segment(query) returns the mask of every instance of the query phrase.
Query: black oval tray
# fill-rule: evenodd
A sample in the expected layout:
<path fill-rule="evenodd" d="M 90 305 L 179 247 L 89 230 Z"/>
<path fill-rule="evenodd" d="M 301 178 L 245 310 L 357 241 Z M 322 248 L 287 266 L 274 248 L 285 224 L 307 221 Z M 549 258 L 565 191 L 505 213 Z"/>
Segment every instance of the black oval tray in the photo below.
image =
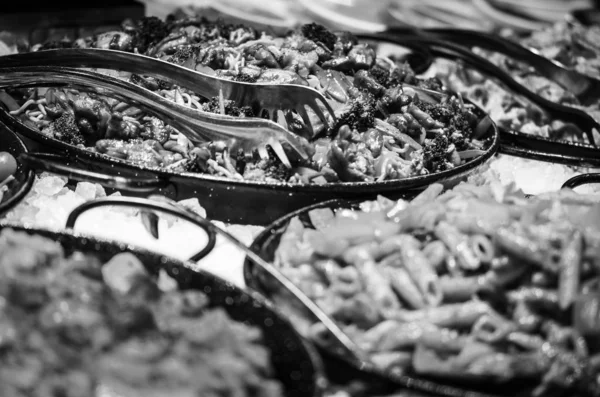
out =
<path fill-rule="evenodd" d="M 4 108 L 0 106 L 0 119 L 19 134 L 41 145 L 44 151 L 50 151 L 61 155 L 33 154 L 22 156 L 21 160 L 30 167 L 63 175 L 76 180 L 91 181 L 118 188 L 133 195 L 161 194 L 176 200 L 197 197 L 211 219 L 240 224 L 265 225 L 294 210 L 316 203 L 338 198 L 345 199 L 370 199 L 382 194 L 392 199 L 409 196 L 433 183 L 441 183 L 450 188 L 485 164 L 498 151 L 499 141 L 497 127 L 492 123 L 482 139 L 489 138 L 491 143 L 483 155 L 455 168 L 437 173 L 398 180 L 378 182 L 316 184 L 304 185 L 247 181 L 240 181 L 202 174 L 172 172 L 141 167 L 113 158 L 68 144 L 47 136 L 10 115 Z M 477 108 L 480 118 L 485 117 L 485 113 Z"/>
<path fill-rule="evenodd" d="M 96 254 L 102 261 L 107 261 L 115 255 L 124 252 L 131 252 L 139 258 L 151 274 L 157 274 L 161 268 L 166 270 L 169 275 L 177 281 L 181 289 L 197 289 L 203 291 L 210 299 L 210 305 L 214 307 L 223 307 L 232 319 L 260 328 L 263 333 L 265 344 L 271 352 L 271 359 L 277 378 L 283 383 L 286 397 L 320 397 L 323 393 L 324 381 L 321 361 L 311 345 L 307 344 L 283 315 L 270 303 L 256 293 L 246 291 L 210 273 L 197 269 L 193 270 L 183 262 L 125 244 L 121 244 L 78 234 L 71 232 L 58 232 L 0 224 L 0 229 L 8 227 L 15 230 L 49 238 L 60 243 L 68 254 L 74 251 Z"/>
<path fill-rule="evenodd" d="M 530 397 L 533 390 L 537 385 L 530 381 L 517 380 L 506 383 L 488 382 L 464 382 L 398 375 L 385 373 L 370 363 L 364 362 L 358 363 L 350 359 L 342 357 L 317 344 L 317 348 L 324 360 L 326 373 L 329 379 L 333 382 L 343 383 L 350 378 L 372 385 L 376 385 L 378 392 L 389 392 L 395 388 L 411 389 L 428 393 L 438 396 L 457 397 Z M 250 250 L 258 254 L 265 260 L 272 263 L 281 238 L 291 220 L 297 216 L 306 225 L 311 225 L 308 213 L 315 209 L 327 208 L 335 210 L 346 208 L 357 209 L 364 200 L 331 200 L 326 202 L 318 203 L 293 212 L 277 220 L 267 227 L 258 235 L 250 246 Z M 255 263 L 246 257 L 243 268 L 245 284 L 269 298 L 273 295 L 273 291 L 267 282 L 268 278 Z M 587 184 L 600 183 L 600 173 L 596 174 L 582 174 L 569 179 L 563 184 L 561 188 L 572 188 Z"/>

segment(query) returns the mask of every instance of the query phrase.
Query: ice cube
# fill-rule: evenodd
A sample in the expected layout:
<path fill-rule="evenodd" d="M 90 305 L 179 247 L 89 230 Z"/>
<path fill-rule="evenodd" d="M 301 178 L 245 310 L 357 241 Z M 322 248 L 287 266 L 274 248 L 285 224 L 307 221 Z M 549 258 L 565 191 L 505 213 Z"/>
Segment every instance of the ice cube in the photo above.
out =
<path fill-rule="evenodd" d="M 49 175 L 50 176 L 40 178 L 40 180 L 34 185 L 33 190 L 39 194 L 47 196 L 53 196 L 59 193 L 66 184 L 66 180 L 60 177 Z"/>
<path fill-rule="evenodd" d="M 235 237 L 246 245 L 250 245 L 255 237 L 257 235 L 264 229 L 258 226 L 242 225 L 230 225 L 226 227 L 227 231 Z"/>
<path fill-rule="evenodd" d="M 65 212 L 70 212 L 78 206 L 84 203 L 86 200 L 75 192 L 70 190 L 58 198 L 58 206 L 57 210 L 62 210 Z"/>
<path fill-rule="evenodd" d="M 39 209 L 47 207 L 51 207 L 51 203 L 53 202 L 52 198 L 49 197 L 44 195 L 36 195 L 32 197 L 27 201 L 27 204 L 35 208 Z"/>
<path fill-rule="evenodd" d="M 197 198 L 189 198 L 191 199 L 187 199 L 179 201 L 178 203 L 182 206 L 203 217 L 206 217 L 206 211 L 200 204 Z"/>
<path fill-rule="evenodd" d="M 106 193 L 104 188 L 102 185 L 98 184 L 95 185 L 96 189 L 96 197 L 100 198 L 105 197 L 106 197 Z"/>
<path fill-rule="evenodd" d="M 31 223 L 35 222 L 35 217 L 39 210 L 35 207 L 30 205 L 24 204 L 17 206 L 7 214 L 5 219 L 8 221 L 14 221 L 22 223 Z"/>
<path fill-rule="evenodd" d="M 51 229 L 60 229 L 64 227 L 65 220 L 63 214 L 62 216 L 63 211 L 57 211 L 57 209 L 52 207 L 46 207 L 39 210 L 35 216 L 35 223 L 37 227 L 41 227 Z"/>
<path fill-rule="evenodd" d="M 40 175 L 40 180 L 43 179 L 50 177 L 58 178 L 64 181 L 64 183 L 63 185 L 67 183 L 68 182 L 68 178 L 60 176 L 58 176 L 52 173 L 46 172 L 42 172 Z"/>
<path fill-rule="evenodd" d="M 63 187 L 55 196 L 58 197 L 63 195 L 70 191 L 71 189 L 67 187 Z"/>
<path fill-rule="evenodd" d="M 88 182 L 79 182 L 76 187 L 75 192 L 77 194 L 85 200 L 87 201 L 92 200 L 96 198 L 97 191 L 97 187 L 96 184 Z"/>

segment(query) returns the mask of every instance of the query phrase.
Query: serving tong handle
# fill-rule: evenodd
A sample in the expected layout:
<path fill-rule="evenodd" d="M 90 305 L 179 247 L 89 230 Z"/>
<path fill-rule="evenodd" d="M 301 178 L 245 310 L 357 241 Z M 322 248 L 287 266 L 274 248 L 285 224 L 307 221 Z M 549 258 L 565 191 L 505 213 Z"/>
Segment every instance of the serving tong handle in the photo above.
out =
<path fill-rule="evenodd" d="M 267 155 L 265 145 L 269 143 L 284 164 L 290 166 L 289 161 L 279 141 L 285 141 L 302 158 L 308 157 L 299 138 L 282 126 L 270 120 L 258 118 L 240 118 L 200 111 L 180 105 L 138 85 L 119 79 L 82 69 L 52 66 L 0 67 L 0 88 L 51 86 L 62 86 L 67 85 L 84 91 L 110 95 L 139 106 L 174 126 L 194 144 L 198 144 L 213 140 L 225 140 L 245 150 L 258 148 L 263 157 Z"/>
<path fill-rule="evenodd" d="M 569 179 L 562 185 L 561 189 L 569 188 L 573 189 L 579 186 L 590 184 L 600 184 L 600 173 L 582 173 L 584 174 L 577 175 Z"/>
<path fill-rule="evenodd" d="M 529 159 L 572 166 L 579 166 L 600 167 L 600 154 L 597 148 L 570 142 L 554 141 L 530 134 L 514 131 L 510 131 L 503 128 L 499 127 L 500 132 L 499 137 L 499 152 L 503 154 Z"/>
<path fill-rule="evenodd" d="M 520 62 L 526 62 L 538 72 L 547 78 L 557 83 L 564 89 L 574 94 L 583 105 L 590 105 L 596 103 L 600 98 L 600 80 L 575 71 L 557 63 L 513 41 L 491 33 L 465 29 L 447 28 L 422 29 L 422 34 L 457 43 L 461 45 L 472 47 L 480 47 L 495 52 L 501 53 Z M 391 30 L 403 34 L 407 30 Z"/>
<path fill-rule="evenodd" d="M 497 79 L 514 92 L 526 98 L 549 113 L 555 118 L 572 123 L 580 127 L 586 134 L 591 143 L 595 145 L 592 131 L 594 128 L 600 131 L 600 123 L 585 112 L 579 109 L 558 104 L 548 100 L 528 89 L 516 81 L 507 73 L 487 60 L 475 54 L 466 48 L 447 41 L 421 34 L 412 29 L 404 30 L 396 29 L 392 32 L 370 33 L 362 33 L 357 35 L 358 38 L 374 40 L 384 40 L 407 47 L 414 46 L 426 46 L 431 52 L 433 56 L 454 60 L 460 60 L 482 73 Z"/>
<path fill-rule="evenodd" d="M 192 261 L 199 261 L 212 251 L 215 245 L 217 235 L 222 236 L 242 251 L 251 260 L 258 266 L 260 266 L 271 279 L 286 291 L 311 315 L 313 321 L 322 323 L 332 338 L 337 344 L 337 350 L 339 354 L 357 362 L 364 362 L 365 358 L 361 350 L 337 325 L 330 317 L 301 290 L 278 270 L 275 266 L 266 261 L 236 238 L 207 219 L 185 208 L 173 201 L 164 197 L 159 201 L 133 197 L 106 197 L 86 202 L 75 208 L 69 215 L 66 222 L 66 229 L 73 229 L 80 215 L 91 209 L 108 206 L 135 207 L 142 209 L 142 217 L 154 214 L 153 210 L 174 216 L 197 225 L 207 233 L 209 240 L 206 246 L 192 257 Z"/>
<path fill-rule="evenodd" d="M 327 101 L 320 92 L 308 86 L 297 84 L 252 83 L 234 81 L 203 73 L 159 59 L 143 55 L 114 50 L 96 49 L 72 48 L 70 49 L 58 49 L 8 55 L 0 57 L 0 67 L 19 67 L 45 65 L 49 66 L 99 68 L 118 70 L 155 77 L 188 89 L 208 99 L 221 96 L 232 101 L 241 106 L 248 105 L 259 111 L 266 110 L 272 112 L 276 110 L 296 110 L 304 117 L 306 111 L 304 106 L 308 105 L 326 125 L 329 121 L 321 110 L 319 102 L 335 122 L 335 113 Z"/>

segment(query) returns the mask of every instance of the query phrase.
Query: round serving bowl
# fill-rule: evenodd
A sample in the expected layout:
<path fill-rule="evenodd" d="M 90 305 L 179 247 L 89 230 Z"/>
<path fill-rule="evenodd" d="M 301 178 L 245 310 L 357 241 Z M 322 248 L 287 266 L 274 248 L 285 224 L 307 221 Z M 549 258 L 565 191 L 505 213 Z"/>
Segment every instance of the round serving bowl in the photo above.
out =
<path fill-rule="evenodd" d="M 522 397 L 529 397 L 528 393 L 531 389 L 531 385 L 527 385 L 527 391 L 520 392 L 521 385 L 511 389 L 508 394 L 502 393 L 497 394 L 497 386 L 468 389 L 461 384 L 440 383 L 439 380 L 434 380 L 385 372 L 368 361 L 356 361 L 351 358 L 343 356 L 332 350 L 317 344 L 316 346 L 324 361 L 326 374 L 331 381 L 346 382 L 350 373 L 353 379 L 372 385 L 380 392 L 389 392 L 395 388 L 404 388 L 429 393 L 436 396 L 459 397 L 497 397 L 501 396 Z M 319 209 L 330 209 L 336 211 L 342 209 L 359 209 L 360 204 L 366 200 L 331 200 L 326 202 L 318 203 L 293 212 L 273 222 L 256 237 L 249 248 L 257 253 L 265 260 L 273 263 L 281 238 L 292 219 L 298 217 L 305 226 L 313 227 L 308 215 L 311 211 Z M 269 277 L 263 273 L 261 268 L 246 257 L 243 269 L 245 282 L 247 286 L 276 301 L 273 296 L 275 292 L 269 284 Z"/>
<path fill-rule="evenodd" d="M 157 275 L 160 269 L 166 270 L 167 274 L 176 281 L 180 289 L 196 289 L 204 292 L 210 300 L 209 307 L 222 307 L 233 320 L 258 328 L 263 332 L 265 346 L 269 349 L 276 378 L 283 384 L 286 397 L 322 397 L 324 383 L 320 359 L 311 346 L 304 341 L 285 317 L 270 303 L 256 293 L 245 291 L 218 277 L 175 259 L 128 245 L 82 235 L 72 232 L 59 232 L 30 228 L 9 224 L 0 224 L 0 229 L 8 228 L 31 235 L 45 237 L 60 243 L 67 254 L 76 251 L 97 256 L 102 261 L 106 262 L 116 255 L 125 252 L 133 253 L 144 265 L 150 274 Z"/>
<path fill-rule="evenodd" d="M 351 373 L 353 379 L 373 383 L 386 384 L 389 390 L 395 386 L 424 391 L 443 396 L 494 396 L 529 397 L 539 384 L 531 379 L 502 379 L 467 377 L 463 378 L 446 376 L 434 377 L 427 377 L 416 375 L 410 370 L 402 374 L 384 371 L 376 366 L 372 362 L 340 354 L 334 350 L 334 346 L 324 346 L 318 343 L 317 347 L 324 360 L 327 375 L 330 379 L 342 382 Z M 335 211 L 346 209 L 360 210 L 363 200 L 332 200 L 327 202 L 319 203 L 294 212 L 275 221 L 261 232 L 251 244 L 250 249 L 259 255 L 266 261 L 274 263 L 282 237 L 293 219 L 298 219 L 305 228 L 314 228 L 310 214 L 313 210 L 328 209 Z M 286 299 L 270 281 L 270 276 L 247 257 L 244 263 L 244 280 L 248 286 L 282 305 L 287 303 Z M 590 183 L 600 183 L 600 174 L 583 174 L 565 182 L 562 188 L 571 188 Z M 305 329 L 306 325 L 299 325 L 299 329 Z M 567 391 L 560 396 L 569 395 Z M 416 208 L 417 214 L 423 214 Z"/>
<path fill-rule="evenodd" d="M 59 152 L 62 156 L 54 156 L 30 154 L 22 160 L 34 168 L 63 175 L 73 179 L 90 180 L 134 194 L 162 194 L 178 201 L 197 196 L 211 219 L 238 224 L 265 225 L 290 212 L 316 203 L 334 199 L 372 199 L 380 195 L 393 199 L 409 196 L 433 183 L 441 183 L 450 188 L 479 169 L 498 151 L 499 143 L 498 131 L 494 123 L 490 123 L 480 138 L 489 142 L 487 149 L 480 156 L 454 168 L 431 174 L 381 182 L 350 182 L 330 183 L 322 185 L 310 184 L 271 183 L 254 181 L 241 181 L 210 175 L 194 173 L 179 173 L 134 165 L 125 161 L 77 147 L 47 136 L 9 114 L 4 108 L 0 106 L 0 119 L 16 132 L 40 144 L 45 150 Z M 481 119 L 489 117 L 476 106 L 475 111 Z"/>

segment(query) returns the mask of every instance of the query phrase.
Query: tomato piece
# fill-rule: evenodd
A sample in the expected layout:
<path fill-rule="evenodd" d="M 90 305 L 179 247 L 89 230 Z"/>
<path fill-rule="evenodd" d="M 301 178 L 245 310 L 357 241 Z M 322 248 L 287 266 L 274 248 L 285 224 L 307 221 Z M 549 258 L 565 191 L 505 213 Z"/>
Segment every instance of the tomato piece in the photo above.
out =
<path fill-rule="evenodd" d="M 0 152 L 0 182 L 4 180 L 11 175 L 15 174 L 17 169 L 17 163 L 15 158 L 10 153 L 6 152 Z"/>

